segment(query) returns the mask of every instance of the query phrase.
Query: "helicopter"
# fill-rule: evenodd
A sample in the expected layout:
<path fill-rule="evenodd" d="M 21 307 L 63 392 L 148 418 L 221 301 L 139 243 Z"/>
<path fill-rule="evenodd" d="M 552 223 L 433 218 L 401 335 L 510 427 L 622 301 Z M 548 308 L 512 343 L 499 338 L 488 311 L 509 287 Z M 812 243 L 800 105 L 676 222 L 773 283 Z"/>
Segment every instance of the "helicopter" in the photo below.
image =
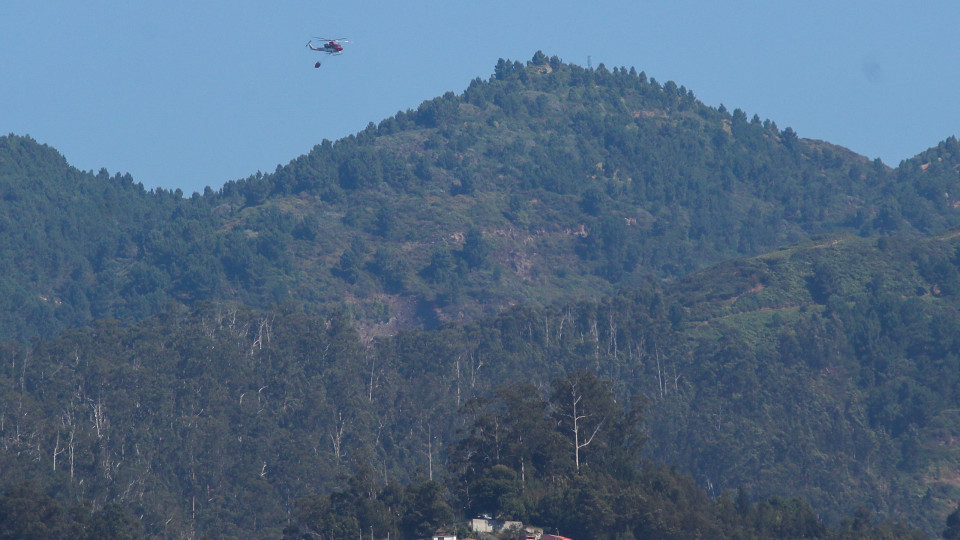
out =
<path fill-rule="evenodd" d="M 312 40 L 308 41 L 307 47 L 314 51 L 323 52 L 332 55 L 337 55 L 342 53 L 344 49 L 342 43 L 351 43 L 351 41 L 341 38 L 331 38 L 313 37 L 326 43 L 319 47 L 312 45 Z M 321 62 L 317 61 L 314 67 L 318 69 L 321 65 Z"/>

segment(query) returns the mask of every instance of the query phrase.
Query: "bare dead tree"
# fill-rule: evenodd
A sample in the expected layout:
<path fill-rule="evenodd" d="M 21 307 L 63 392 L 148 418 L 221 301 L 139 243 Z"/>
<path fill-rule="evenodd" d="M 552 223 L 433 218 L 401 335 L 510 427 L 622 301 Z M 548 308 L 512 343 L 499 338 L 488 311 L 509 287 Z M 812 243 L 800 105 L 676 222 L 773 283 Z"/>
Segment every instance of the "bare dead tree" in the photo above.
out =
<path fill-rule="evenodd" d="M 263 403 L 262 403 L 264 399 L 263 392 L 269 386 L 265 385 L 258 389 L 257 396 L 258 402 L 258 406 L 259 408 L 258 413 L 263 411 L 264 409 Z"/>
<path fill-rule="evenodd" d="M 344 430 L 346 425 L 343 419 L 342 413 L 338 411 L 336 420 L 333 428 L 329 434 L 333 447 L 335 456 L 339 461 L 343 456 L 342 447 Z"/>
<path fill-rule="evenodd" d="M 272 336 L 272 316 L 262 318 L 258 322 L 257 334 L 251 346 L 250 354 L 252 355 L 255 350 L 262 350 L 264 343 L 269 344 Z"/>
<path fill-rule="evenodd" d="M 102 401 L 98 398 L 97 402 L 91 402 L 90 404 L 92 412 L 91 421 L 97 433 L 97 438 L 101 439 L 104 437 L 106 429 L 106 421 L 104 413 Z"/>
<path fill-rule="evenodd" d="M 599 367 L 599 361 L 600 351 L 598 325 L 596 319 L 593 319 L 591 326 L 591 332 L 592 336 L 595 346 L 595 350 L 594 355 Z"/>
<path fill-rule="evenodd" d="M 433 479 L 433 444 L 432 427 L 428 424 L 426 427 L 427 443 L 427 447 L 426 452 L 428 464 L 428 479 L 432 481 Z"/>
<path fill-rule="evenodd" d="M 483 365 L 483 361 L 478 353 L 474 359 L 475 354 L 471 352 L 469 356 L 471 360 L 471 388 L 475 388 L 477 380 L 479 376 L 480 371 Z"/>
<path fill-rule="evenodd" d="M 664 396 L 664 385 L 662 372 L 660 359 L 659 348 L 655 344 L 655 354 L 657 365 L 657 369 L 659 388 L 660 398 L 662 399 Z"/>
<path fill-rule="evenodd" d="M 460 408 L 461 398 L 461 388 L 460 384 L 461 378 L 460 361 L 462 357 L 462 354 L 458 356 L 455 362 L 456 386 L 456 393 L 457 407 Z"/>
<path fill-rule="evenodd" d="M 550 330 L 549 329 L 549 313 L 544 309 L 544 347 L 548 347 L 549 345 Z"/>
<path fill-rule="evenodd" d="M 608 315 L 609 316 L 608 325 L 609 331 L 608 354 L 612 354 L 614 359 L 618 360 L 617 326 L 612 310 Z"/>
<path fill-rule="evenodd" d="M 23 359 L 21 363 L 21 371 L 19 379 L 20 390 L 19 394 L 18 405 L 18 409 L 22 416 L 23 402 L 23 398 L 25 394 L 25 375 L 30 358 L 29 349 L 26 349 Z"/>
<path fill-rule="evenodd" d="M 573 315 L 571 309 L 567 306 L 562 312 L 560 322 L 559 322 L 556 340 L 558 343 L 562 343 L 563 337 L 563 332 L 565 323 L 568 319 L 573 323 Z"/>
<path fill-rule="evenodd" d="M 58 456 L 66 451 L 66 449 L 60 449 L 60 431 L 58 428 L 57 435 L 55 445 L 53 452 L 52 459 L 53 471 L 56 471 L 57 464 L 57 460 Z"/>
<path fill-rule="evenodd" d="M 71 482 L 74 478 L 75 450 L 75 429 L 72 429 L 70 433 L 70 439 L 68 443 L 69 452 L 70 472 Z"/>
<path fill-rule="evenodd" d="M 379 442 L 382 434 L 383 429 L 385 425 L 382 418 L 378 417 L 378 427 L 377 432 L 374 443 L 374 446 L 379 446 Z"/>
<path fill-rule="evenodd" d="M 227 327 L 232 333 L 238 337 L 242 335 L 245 329 L 238 328 L 237 319 L 239 308 L 236 304 L 231 304 L 228 308 L 227 312 L 225 315 L 227 322 Z"/>
<path fill-rule="evenodd" d="M 373 401 L 372 397 L 374 389 L 378 380 L 376 372 L 376 355 L 368 353 L 370 360 L 370 369 L 368 391 L 368 401 L 371 402 Z"/>
<path fill-rule="evenodd" d="M 571 412 L 569 416 L 571 420 L 571 428 L 574 439 L 573 441 L 576 470 L 579 474 L 580 468 L 580 451 L 591 444 L 603 423 L 605 419 L 602 419 L 598 422 L 589 436 L 585 436 L 581 422 L 590 416 L 584 413 L 581 407 L 583 396 L 578 390 L 578 385 L 576 381 L 571 381 L 571 395 L 570 393 Z"/>
<path fill-rule="evenodd" d="M 633 362 L 634 358 L 634 350 L 636 355 L 636 360 L 641 363 L 646 358 L 647 354 L 645 346 L 645 337 L 641 334 L 637 343 L 635 343 L 632 349 L 628 344 L 628 348 L 630 356 L 630 361 Z"/>

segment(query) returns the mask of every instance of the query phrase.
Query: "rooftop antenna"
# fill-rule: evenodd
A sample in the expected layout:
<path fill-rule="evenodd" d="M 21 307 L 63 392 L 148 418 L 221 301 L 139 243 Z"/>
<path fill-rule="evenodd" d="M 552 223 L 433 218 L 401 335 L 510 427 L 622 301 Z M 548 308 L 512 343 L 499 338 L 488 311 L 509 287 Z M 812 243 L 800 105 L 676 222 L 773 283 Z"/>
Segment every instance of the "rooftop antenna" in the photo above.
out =
<path fill-rule="evenodd" d="M 588 56 L 587 61 L 588 67 L 588 69 L 592 69 L 592 60 L 591 62 L 592 57 L 589 55 Z"/>

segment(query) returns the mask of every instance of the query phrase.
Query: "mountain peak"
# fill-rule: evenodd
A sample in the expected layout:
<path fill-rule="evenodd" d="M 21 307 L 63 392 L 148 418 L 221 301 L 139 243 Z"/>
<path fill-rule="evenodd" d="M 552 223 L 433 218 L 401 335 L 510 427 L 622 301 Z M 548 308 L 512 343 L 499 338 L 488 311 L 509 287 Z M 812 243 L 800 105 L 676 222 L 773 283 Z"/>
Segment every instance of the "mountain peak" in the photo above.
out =
<path fill-rule="evenodd" d="M 337 141 L 325 141 L 271 174 L 258 174 L 188 200 L 159 190 L 148 198 L 141 192 L 124 212 L 145 217 L 124 223 L 115 247 L 86 252 L 72 265 L 90 269 L 88 295 L 99 297 L 97 314 L 150 313 L 172 298 L 183 302 L 227 298 L 264 306 L 297 298 L 327 309 L 344 302 L 354 305 L 358 318 L 374 326 L 389 321 L 392 328 L 476 318 L 522 301 L 539 304 L 612 291 L 654 279 L 670 281 L 729 258 L 757 255 L 820 234 L 931 233 L 959 224 L 957 175 L 925 173 L 955 160 L 957 141 L 951 138 L 914 167 L 892 173 L 887 167 L 827 142 L 810 140 L 739 108 L 707 107 L 685 86 L 657 80 L 634 68 L 583 68 L 537 51 L 528 63 L 500 59 L 488 80 L 474 79 L 462 93 L 448 92 Z M 5 148 L 24 147 L 48 166 L 45 184 L 101 185 L 99 196 L 111 196 L 109 184 L 130 185 L 129 181 L 89 183 L 91 176 L 70 171 L 61 155 L 28 139 L 7 138 Z M 36 280 L 52 284 L 62 298 L 68 283 L 62 276 Z M 108 291 L 93 290 L 102 279 L 111 284 Z M 68 249 L 92 249 L 83 244 Z"/>

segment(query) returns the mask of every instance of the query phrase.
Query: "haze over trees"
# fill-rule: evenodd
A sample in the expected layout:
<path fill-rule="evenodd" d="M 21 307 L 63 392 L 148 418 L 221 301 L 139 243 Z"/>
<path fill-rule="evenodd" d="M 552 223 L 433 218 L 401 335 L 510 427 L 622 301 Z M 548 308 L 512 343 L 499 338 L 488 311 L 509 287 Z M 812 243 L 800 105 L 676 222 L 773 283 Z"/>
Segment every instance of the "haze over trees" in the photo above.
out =
<path fill-rule="evenodd" d="M 323 143 L 284 166 L 196 194 L 144 189 L 130 177 L 74 170 L 58 152 L 23 135 L 0 136 L 0 302 L 0 469 L 0 535 L 188 536 L 419 537 L 481 512 L 557 528 L 575 538 L 688 537 L 921 537 L 955 529 L 960 397 L 960 255 L 958 249 L 960 143 L 953 137 L 893 168 L 738 110 L 706 107 L 685 87 L 624 68 L 584 69 L 538 53 L 529 63 L 499 61 L 490 80 L 475 79 L 462 94 L 448 93 L 339 141 Z M 46 520 L 10 521 L 27 507 Z"/>

